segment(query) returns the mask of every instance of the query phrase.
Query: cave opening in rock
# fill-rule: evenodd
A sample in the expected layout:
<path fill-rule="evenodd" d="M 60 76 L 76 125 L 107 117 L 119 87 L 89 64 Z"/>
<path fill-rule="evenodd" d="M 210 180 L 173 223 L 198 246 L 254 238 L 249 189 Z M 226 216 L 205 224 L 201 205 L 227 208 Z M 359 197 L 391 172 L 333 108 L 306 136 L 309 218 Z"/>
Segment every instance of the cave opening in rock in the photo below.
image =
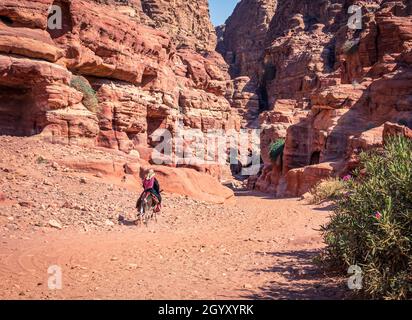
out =
<path fill-rule="evenodd" d="M 261 85 L 258 89 L 259 105 L 259 111 L 261 112 L 265 111 L 269 109 L 269 98 L 266 86 L 265 85 Z"/>
<path fill-rule="evenodd" d="M 275 67 L 273 64 L 269 64 L 265 66 L 264 77 L 263 81 L 266 83 L 267 82 L 273 81 L 276 77 L 277 73 L 276 65 Z"/>
<path fill-rule="evenodd" d="M 318 23 L 318 18 L 314 16 L 305 16 L 304 19 L 305 27 L 305 31 L 309 31 L 312 27 L 313 25 Z"/>
<path fill-rule="evenodd" d="M 39 114 L 36 114 L 34 107 L 35 103 L 30 89 L 25 88 L 21 88 L 0 86 L 0 135 L 21 136 L 31 136 L 40 133 L 43 129 L 39 120 Z"/>
<path fill-rule="evenodd" d="M 320 155 L 321 155 L 320 151 L 316 151 L 312 153 L 310 161 L 310 165 L 315 165 L 320 163 Z"/>
<path fill-rule="evenodd" d="M 70 3 L 63 0 L 55 0 L 52 9 L 49 13 L 48 20 L 47 29 L 52 39 L 58 38 L 72 31 L 73 25 L 72 21 L 72 17 L 70 7 Z"/>
<path fill-rule="evenodd" d="M 149 84 L 155 80 L 158 76 L 158 70 L 157 70 L 154 68 L 150 67 L 146 67 L 143 72 L 142 77 L 141 84 L 143 87 Z M 190 69 L 188 66 L 188 72 L 187 76 L 190 76 Z"/>
<path fill-rule="evenodd" d="M 157 75 L 155 74 L 144 74 L 142 77 L 141 85 L 144 87 L 145 86 L 149 84 L 157 78 Z"/>
<path fill-rule="evenodd" d="M 236 64 L 237 60 L 237 58 L 236 53 L 233 53 L 231 59 L 231 64 Z"/>
<path fill-rule="evenodd" d="M 9 26 L 11 26 L 13 24 L 13 20 L 9 17 L 8 16 L 0 15 L 0 21 Z"/>
<path fill-rule="evenodd" d="M 334 45 L 332 45 L 327 48 L 326 49 L 326 64 L 329 72 L 332 72 L 334 69 L 336 62 L 336 46 Z"/>
<path fill-rule="evenodd" d="M 269 109 L 269 96 L 267 88 L 267 85 L 276 78 L 277 72 L 276 66 L 271 63 L 265 65 L 264 70 L 263 76 L 261 80 L 261 83 L 259 87 L 257 92 L 259 99 L 259 107 L 260 113 Z"/>
<path fill-rule="evenodd" d="M 158 141 L 153 141 L 152 137 L 152 134 L 156 132 L 156 130 L 160 129 L 165 128 L 166 119 L 165 117 L 157 116 L 148 116 L 147 121 L 147 142 L 149 146 L 154 147 L 160 142 Z"/>

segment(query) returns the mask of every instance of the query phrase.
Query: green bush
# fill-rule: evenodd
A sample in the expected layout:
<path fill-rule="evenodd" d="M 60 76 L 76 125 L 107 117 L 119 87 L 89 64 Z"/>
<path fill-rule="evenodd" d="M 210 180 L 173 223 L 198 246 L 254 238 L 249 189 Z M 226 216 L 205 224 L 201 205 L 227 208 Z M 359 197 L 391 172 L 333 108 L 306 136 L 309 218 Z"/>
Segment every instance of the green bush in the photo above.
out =
<path fill-rule="evenodd" d="M 96 113 L 97 112 L 98 102 L 96 95 L 96 93 L 92 87 L 90 85 L 87 79 L 81 76 L 73 76 L 71 80 L 70 86 L 79 91 L 83 93 L 83 98 L 82 102 L 85 107 L 90 111 L 94 113 Z"/>
<path fill-rule="evenodd" d="M 285 140 L 283 139 L 278 139 L 278 140 L 274 142 L 270 145 L 269 154 L 270 159 L 275 162 L 279 157 L 282 158 L 285 144 Z"/>
<path fill-rule="evenodd" d="M 346 271 L 349 266 L 354 265 L 361 266 L 363 273 L 363 288 L 361 293 L 371 298 L 396 299 L 406 299 L 412 297 L 412 145 L 412 141 L 402 137 L 392 137 L 386 142 L 384 150 L 361 154 L 361 166 L 355 173 L 353 178 L 346 182 L 346 187 L 349 191 L 336 201 L 337 206 L 329 224 L 322 227 L 324 239 L 327 246 L 319 259 L 326 265 Z"/>

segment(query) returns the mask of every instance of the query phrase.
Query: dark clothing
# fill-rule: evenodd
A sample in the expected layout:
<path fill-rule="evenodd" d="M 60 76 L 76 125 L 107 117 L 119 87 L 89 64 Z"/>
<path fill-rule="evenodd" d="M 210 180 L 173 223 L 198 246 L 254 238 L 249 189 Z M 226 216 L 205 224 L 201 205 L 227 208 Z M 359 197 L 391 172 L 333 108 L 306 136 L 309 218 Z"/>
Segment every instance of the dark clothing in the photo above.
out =
<path fill-rule="evenodd" d="M 153 194 L 158 198 L 160 204 L 162 202 L 162 198 L 160 192 L 160 186 L 158 181 L 155 177 L 154 182 L 154 184 L 152 189 L 145 190 L 145 191 L 149 191 Z"/>
<path fill-rule="evenodd" d="M 155 178 L 153 189 L 156 193 L 156 195 L 161 203 L 162 200 L 160 192 L 160 186 L 158 180 Z"/>
<path fill-rule="evenodd" d="M 162 200 L 160 193 L 156 192 L 156 190 L 154 189 L 147 189 L 149 190 L 145 190 L 145 192 L 149 192 L 152 193 L 158 200 L 160 204 Z"/>

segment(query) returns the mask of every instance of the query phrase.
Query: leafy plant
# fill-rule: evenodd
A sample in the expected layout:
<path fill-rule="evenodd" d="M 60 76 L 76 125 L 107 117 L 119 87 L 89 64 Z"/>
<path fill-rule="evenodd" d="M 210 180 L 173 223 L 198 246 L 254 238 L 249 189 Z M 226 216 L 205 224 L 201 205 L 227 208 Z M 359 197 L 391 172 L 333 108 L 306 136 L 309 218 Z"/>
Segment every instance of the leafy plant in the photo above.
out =
<path fill-rule="evenodd" d="M 36 163 L 39 164 L 47 164 L 48 162 L 49 161 L 42 156 L 38 156 L 36 160 Z"/>
<path fill-rule="evenodd" d="M 279 157 L 282 158 L 283 158 L 284 147 L 285 145 L 285 140 L 283 139 L 278 139 L 270 145 L 269 154 L 270 159 L 275 162 L 276 162 Z"/>
<path fill-rule="evenodd" d="M 338 178 L 330 178 L 322 181 L 313 188 L 310 192 L 311 196 L 310 203 L 314 204 L 318 204 L 326 200 L 335 200 L 344 192 L 345 188 L 345 183 Z"/>
<path fill-rule="evenodd" d="M 372 298 L 397 299 L 406 299 L 412 297 L 412 141 L 403 137 L 390 137 L 386 143 L 384 150 L 360 154 L 362 166 L 355 172 L 354 177 L 346 182 L 346 189 L 351 190 L 336 201 L 337 207 L 328 224 L 322 228 L 325 242 L 327 246 L 320 258 L 324 266 L 336 268 L 346 271 L 349 266 L 354 265 L 361 266 L 363 273 L 363 288 L 361 292 Z"/>
<path fill-rule="evenodd" d="M 98 105 L 98 101 L 96 96 L 96 92 L 94 90 L 90 85 L 87 79 L 81 76 L 73 76 L 70 83 L 70 86 L 79 91 L 83 93 L 83 98 L 82 102 L 85 107 L 90 111 L 94 113 L 96 113 Z"/>

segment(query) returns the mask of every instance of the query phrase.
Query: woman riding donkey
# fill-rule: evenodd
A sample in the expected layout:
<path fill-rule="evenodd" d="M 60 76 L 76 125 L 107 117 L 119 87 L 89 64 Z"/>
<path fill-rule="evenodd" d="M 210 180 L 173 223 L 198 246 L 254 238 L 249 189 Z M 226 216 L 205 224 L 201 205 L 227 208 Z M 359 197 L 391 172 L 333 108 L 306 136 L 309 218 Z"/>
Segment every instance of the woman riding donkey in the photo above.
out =
<path fill-rule="evenodd" d="M 142 182 L 144 191 L 142 193 L 137 203 L 137 208 L 139 208 L 144 195 L 148 192 L 155 196 L 158 201 L 156 201 L 157 203 L 155 210 L 156 212 L 160 212 L 161 208 L 162 196 L 161 198 L 160 186 L 158 181 L 155 177 L 155 173 L 153 169 L 150 169 L 144 178 Z"/>

